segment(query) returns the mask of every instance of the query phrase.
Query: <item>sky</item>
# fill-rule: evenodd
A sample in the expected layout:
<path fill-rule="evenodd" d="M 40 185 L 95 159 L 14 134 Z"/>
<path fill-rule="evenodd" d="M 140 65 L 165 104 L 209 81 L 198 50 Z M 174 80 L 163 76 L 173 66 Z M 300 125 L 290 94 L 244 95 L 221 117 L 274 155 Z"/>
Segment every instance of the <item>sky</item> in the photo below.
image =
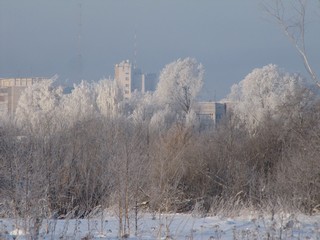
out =
<path fill-rule="evenodd" d="M 57 74 L 61 83 L 70 85 L 81 80 L 96 81 L 105 77 L 113 77 L 115 64 L 128 59 L 135 62 L 145 72 L 158 74 L 165 65 L 180 58 L 191 57 L 195 58 L 204 65 L 206 71 L 204 88 L 202 94 L 206 100 L 219 100 L 228 94 L 232 85 L 239 82 L 254 69 L 272 63 L 277 65 L 289 72 L 298 72 L 306 75 L 302 62 L 294 48 L 278 27 L 264 11 L 259 0 L 98 0 L 0 0 L 0 77 L 50 77 Z M 320 32 L 317 25 L 320 19 L 319 15 L 308 19 L 307 45 L 312 61 L 319 66 L 319 46 Z M 314 16 L 315 9 L 311 7 L 309 16 Z"/>

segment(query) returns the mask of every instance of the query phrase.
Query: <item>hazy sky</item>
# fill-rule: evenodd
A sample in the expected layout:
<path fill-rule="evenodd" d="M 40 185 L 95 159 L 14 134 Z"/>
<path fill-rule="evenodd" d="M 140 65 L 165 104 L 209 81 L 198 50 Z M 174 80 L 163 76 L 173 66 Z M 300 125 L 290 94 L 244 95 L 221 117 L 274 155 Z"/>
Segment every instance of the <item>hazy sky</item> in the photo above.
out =
<path fill-rule="evenodd" d="M 302 62 L 294 49 L 274 22 L 269 19 L 263 11 L 259 0 L 69 0 L 0 0 L 0 77 L 51 76 L 58 73 L 60 80 L 70 83 L 77 81 L 80 75 L 87 80 L 98 80 L 103 77 L 113 76 L 113 66 L 122 60 L 133 59 L 135 42 L 134 37 L 136 32 L 137 58 L 137 65 L 145 72 L 159 73 L 164 66 L 176 59 L 190 56 L 195 58 L 204 65 L 206 72 L 204 93 L 212 99 L 222 98 L 228 93 L 233 83 L 237 83 L 255 68 L 271 63 L 276 64 L 288 71 L 305 73 Z M 314 21 L 317 19 L 311 19 L 308 23 L 308 40 L 309 52 L 314 55 L 312 59 L 319 67 L 319 46 L 320 32 Z M 80 71 L 79 56 L 80 52 L 82 57 L 82 66 Z"/>

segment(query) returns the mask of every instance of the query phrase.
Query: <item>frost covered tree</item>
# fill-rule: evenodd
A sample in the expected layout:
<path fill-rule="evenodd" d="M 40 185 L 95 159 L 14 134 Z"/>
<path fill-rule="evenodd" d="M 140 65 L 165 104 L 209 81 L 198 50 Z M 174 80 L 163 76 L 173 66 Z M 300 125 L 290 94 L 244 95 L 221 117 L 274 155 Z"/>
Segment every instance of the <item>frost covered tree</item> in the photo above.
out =
<path fill-rule="evenodd" d="M 138 123 L 149 122 L 150 120 L 157 108 L 155 100 L 153 94 L 149 92 L 143 94 L 135 93 L 133 94 L 130 100 L 130 106 L 132 113 L 129 117 L 130 119 L 134 120 L 135 123 Z"/>
<path fill-rule="evenodd" d="M 17 124 L 24 128 L 28 128 L 28 130 L 33 131 L 39 132 L 44 131 L 51 131 L 55 130 L 57 119 L 56 117 L 58 112 L 60 102 L 62 98 L 62 89 L 53 86 L 54 79 L 49 79 L 38 82 L 26 88 L 20 97 L 16 111 L 15 118 Z"/>
<path fill-rule="evenodd" d="M 167 132 L 170 127 L 176 120 L 176 116 L 174 112 L 167 106 L 165 106 L 165 107 L 156 111 L 155 111 L 150 120 L 149 126 L 150 126 L 151 133 L 159 133 L 163 132 L 163 133 Z"/>
<path fill-rule="evenodd" d="M 89 83 L 83 80 L 80 84 L 74 86 L 74 88 L 72 92 L 64 97 L 63 102 L 63 107 L 61 110 L 63 114 L 63 117 L 67 123 L 71 124 L 80 121 L 87 119 L 93 118 L 97 116 L 98 110 L 96 99 L 96 95 L 94 85 Z"/>
<path fill-rule="evenodd" d="M 163 105 L 167 105 L 174 111 L 181 113 L 188 114 L 196 97 L 200 91 L 203 84 L 204 73 L 204 69 L 202 65 L 198 63 L 195 59 L 189 57 L 184 59 L 179 59 L 165 66 L 165 67 L 161 72 L 155 95 L 158 100 L 159 104 Z"/>
<path fill-rule="evenodd" d="M 103 116 L 110 117 L 115 116 L 120 113 L 123 99 L 123 97 L 122 93 L 117 85 L 116 81 L 113 81 L 109 79 L 103 79 L 94 85 L 94 88 L 96 96 L 96 103 L 99 111 Z"/>
<path fill-rule="evenodd" d="M 267 117 L 274 117 L 277 115 L 277 111 L 279 107 L 285 104 L 294 96 L 301 93 L 305 87 L 305 81 L 299 74 L 291 74 L 284 72 L 275 65 L 270 64 L 261 68 L 255 69 L 249 74 L 239 83 L 232 86 L 231 91 L 226 100 L 233 102 L 233 111 L 242 121 L 246 123 L 249 128 L 252 129 L 259 125 L 260 122 Z"/>

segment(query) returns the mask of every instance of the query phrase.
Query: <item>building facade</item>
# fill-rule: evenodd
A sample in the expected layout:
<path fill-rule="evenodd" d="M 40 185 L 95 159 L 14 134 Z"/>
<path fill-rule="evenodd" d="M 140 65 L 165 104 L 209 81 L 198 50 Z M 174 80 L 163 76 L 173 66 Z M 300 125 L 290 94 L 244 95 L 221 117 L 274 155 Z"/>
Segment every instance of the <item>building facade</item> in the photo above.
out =
<path fill-rule="evenodd" d="M 44 80 L 47 80 L 47 78 L 43 78 L 38 77 L 34 78 L 0 78 L 0 112 L 1 114 L 5 114 L 13 116 L 17 107 L 19 100 L 20 97 L 25 88 L 32 85 L 37 82 Z"/>
<path fill-rule="evenodd" d="M 196 103 L 195 104 L 195 111 L 199 119 L 200 124 L 200 128 L 205 129 L 213 127 L 217 125 L 227 113 L 227 105 L 226 103 L 214 102 L 198 102 Z"/>
<path fill-rule="evenodd" d="M 125 99 L 129 99 L 134 91 L 142 92 L 143 93 L 149 91 L 153 91 L 155 90 L 156 82 L 157 77 L 156 74 L 147 74 L 142 72 L 141 69 L 135 67 L 131 64 L 129 60 L 127 60 L 115 65 L 115 80 L 120 88 L 123 92 Z"/>

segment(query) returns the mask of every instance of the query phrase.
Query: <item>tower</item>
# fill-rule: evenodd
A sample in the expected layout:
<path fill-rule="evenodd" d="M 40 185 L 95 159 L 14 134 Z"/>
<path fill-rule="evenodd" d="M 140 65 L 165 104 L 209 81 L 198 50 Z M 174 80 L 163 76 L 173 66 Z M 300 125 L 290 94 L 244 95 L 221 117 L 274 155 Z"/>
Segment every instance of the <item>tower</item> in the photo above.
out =
<path fill-rule="evenodd" d="M 79 12 L 78 21 L 78 35 L 77 52 L 77 64 L 76 69 L 78 81 L 84 80 L 83 79 L 83 72 L 82 47 L 82 2 L 83 1 L 79 0 L 78 7 Z"/>
<path fill-rule="evenodd" d="M 137 66 L 137 52 L 138 54 L 137 47 L 137 34 L 136 29 L 135 27 L 134 40 L 134 49 L 133 64 L 133 68 L 136 68 Z"/>

